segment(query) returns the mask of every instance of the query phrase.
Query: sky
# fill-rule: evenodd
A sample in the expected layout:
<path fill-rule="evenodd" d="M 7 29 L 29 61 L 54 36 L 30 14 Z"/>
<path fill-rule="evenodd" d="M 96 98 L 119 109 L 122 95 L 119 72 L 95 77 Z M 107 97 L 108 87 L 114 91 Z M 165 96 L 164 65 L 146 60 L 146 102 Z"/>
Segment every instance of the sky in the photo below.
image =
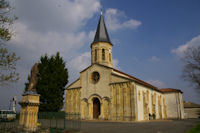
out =
<path fill-rule="evenodd" d="M 133 76 L 150 83 L 159 88 L 173 88 L 183 90 L 183 100 L 190 101 L 200 104 L 200 95 L 192 86 L 192 84 L 181 79 L 183 64 L 180 59 L 187 48 L 194 45 L 200 45 L 200 0 L 125 0 L 121 1 L 111 0 L 12 0 L 11 3 L 15 8 L 14 13 L 18 18 L 13 27 L 15 33 L 11 40 L 7 43 L 7 48 L 11 51 L 15 52 L 21 59 L 17 62 L 17 70 L 20 75 L 20 80 L 16 83 L 12 83 L 6 86 L 0 85 L 0 109 L 8 109 L 10 100 L 13 96 L 17 96 L 18 101 L 20 101 L 28 75 L 35 62 L 38 62 L 41 56 L 47 53 L 49 56 L 54 55 L 59 51 L 65 62 L 69 72 L 69 84 L 79 77 L 79 72 L 91 64 L 90 59 L 90 45 L 94 38 L 100 14 L 102 8 L 103 14 L 110 39 L 113 45 L 113 59 L 114 67 Z M 18 110 L 21 107 L 17 105 Z"/>

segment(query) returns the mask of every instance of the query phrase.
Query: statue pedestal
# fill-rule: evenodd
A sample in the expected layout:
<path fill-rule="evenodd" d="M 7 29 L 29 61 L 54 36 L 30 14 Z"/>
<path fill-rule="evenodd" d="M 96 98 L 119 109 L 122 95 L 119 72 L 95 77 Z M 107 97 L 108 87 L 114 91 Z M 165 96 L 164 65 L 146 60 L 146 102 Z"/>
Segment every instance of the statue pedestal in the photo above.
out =
<path fill-rule="evenodd" d="M 34 92 L 30 91 L 22 95 L 22 101 L 18 103 L 21 105 L 21 110 L 20 114 L 19 125 L 23 127 L 25 130 L 34 131 L 37 129 L 37 121 L 38 115 L 39 103 L 39 99 L 40 95 Z"/>

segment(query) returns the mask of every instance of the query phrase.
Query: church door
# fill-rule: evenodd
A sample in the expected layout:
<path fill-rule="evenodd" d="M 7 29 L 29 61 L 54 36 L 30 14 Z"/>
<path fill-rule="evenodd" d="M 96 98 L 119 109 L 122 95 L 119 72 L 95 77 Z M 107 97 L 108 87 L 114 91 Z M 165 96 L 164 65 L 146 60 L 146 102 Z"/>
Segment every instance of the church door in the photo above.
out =
<path fill-rule="evenodd" d="M 98 98 L 95 98 L 93 101 L 93 117 L 94 119 L 98 119 L 100 114 L 100 102 Z"/>

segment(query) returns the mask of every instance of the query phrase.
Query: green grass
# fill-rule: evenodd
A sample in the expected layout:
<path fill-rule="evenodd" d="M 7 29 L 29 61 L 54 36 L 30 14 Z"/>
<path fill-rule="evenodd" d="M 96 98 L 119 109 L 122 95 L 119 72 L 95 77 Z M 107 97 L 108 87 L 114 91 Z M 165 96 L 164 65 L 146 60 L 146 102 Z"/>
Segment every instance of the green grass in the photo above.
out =
<path fill-rule="evenodd" d="M 200 124 L 197 124 L 196 126 L 188 131 L 188 133 L 200 133 Z"/>

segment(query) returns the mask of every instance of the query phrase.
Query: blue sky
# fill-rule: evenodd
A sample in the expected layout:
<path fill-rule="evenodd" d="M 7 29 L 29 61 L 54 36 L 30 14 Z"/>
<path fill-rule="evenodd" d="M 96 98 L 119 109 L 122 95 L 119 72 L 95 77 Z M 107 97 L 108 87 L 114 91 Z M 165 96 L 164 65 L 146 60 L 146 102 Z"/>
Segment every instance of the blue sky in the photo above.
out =
<path fill-rule="evenodd" d="M 9 43 L 8 49 L 16 52 L 17 55 L 21 57 L 17 67 L 20 74 L 20 80 L 16 83 L 5 86 L 1 86 L 0 101 L 0 109 L 8 108 L 9 100 L 16 95 L 20 101 L 25 82 L 32 66 L 35 62 L 39 61 L 40 56 L 46 53 L 50 55 L 55 54 L 58 50 L 63 57 L 69 70 L 70 83 L 79 77 L 79 72 L 90 65 L 90 45 L 93 40 L 95 32 L 98 22 L 101 8 L 103 9 L 103 13 L 110 38 L 113 44 L 113 55 L 115 67 L 120 70 L 150 83 L 160 88 L 164 88 L 168 87 L 180 89 L 184 92 L 183 95 L 184 100 L 200 103 L 199 94 L 193 89 L 189 83 L 181 79 L 182 68 L 183 68 L 180 58 L 188 47 L 192 45 L 200 45 L 200 0 L 125 0 L 121 1 L 111 0 L 45 0 L 22 0 L 18 1 L 11 1 L 15 8 L 14 12 L 19 18 L 13 26 L 16 34 Z"/>

